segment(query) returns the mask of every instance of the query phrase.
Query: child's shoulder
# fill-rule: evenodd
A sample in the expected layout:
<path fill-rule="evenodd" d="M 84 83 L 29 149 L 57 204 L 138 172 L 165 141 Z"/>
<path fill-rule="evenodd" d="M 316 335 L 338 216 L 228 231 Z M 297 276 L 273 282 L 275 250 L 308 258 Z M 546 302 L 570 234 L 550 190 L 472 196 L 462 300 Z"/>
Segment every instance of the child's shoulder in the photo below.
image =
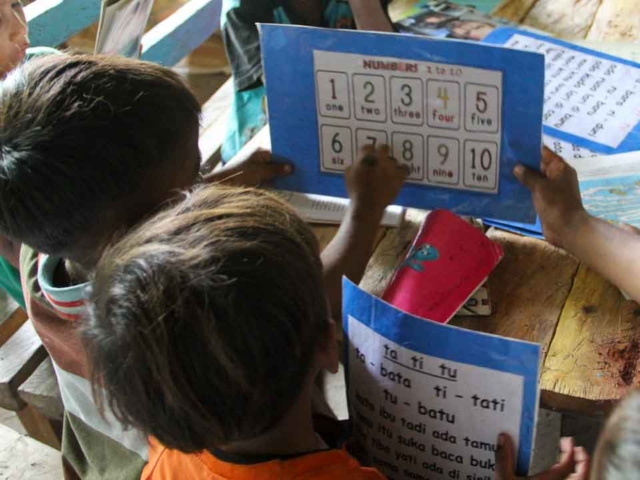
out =
<path fill-rule="evenodd" d="M 43 46 L 39 47 L 31 47 L 27 49 L 25 58 L 27 62 L 28 61 L 36 57 L 47 55 L 60 55 L 64 53 L 54 48 Z"/>

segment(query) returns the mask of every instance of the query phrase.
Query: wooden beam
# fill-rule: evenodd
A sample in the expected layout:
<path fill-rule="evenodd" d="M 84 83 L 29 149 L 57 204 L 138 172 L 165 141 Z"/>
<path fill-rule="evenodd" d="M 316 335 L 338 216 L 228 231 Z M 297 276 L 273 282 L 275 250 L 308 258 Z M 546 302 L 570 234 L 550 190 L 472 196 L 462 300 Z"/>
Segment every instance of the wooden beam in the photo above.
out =
<path fill-rule="evenodd" d="M 37 368 L 34 372 L 18 389 L 18 393 L 23 400 L 47 418 L 63 421 L 64 408 L 54 369 L 51 358 L 46 358 Z"/>
<path fill-rule="evenodd" d="M 142 59 L 168 66 L 174 65 L 201 44 L 218 29 L 220 21 L 220 15 L 222 0 L 191 0 L 175 13 L 145 34 L 142 41 L 143 46 Z"/>
<path fill-rule="evenodd" d="M 233 79 L 229 78 L 202 107 L 202 113 L 199 142 L 199 146 L 201 154 L 201 161 L 203 164 L 209 161 L 213 156 L 219 152 L 225 137 L 227 130 L 227 126 L 228 116 L 232 106 L 234 92 Z"/>
<path fill-rule="evenodd" d="M 640 331 L 637 326 L 640 321 L 640 306 L 634 302 L 625 300 L 618 289 L 602 277 L 585 266 L 581 266 L 561 316 L 543 368 L 540 382 L 543 404 L 560 410 L 579 411 L 592 414 L 606 412 L 629 390 L 640 385 Z"/>
<path fill-rule="evenodd" d="M 7 295 L 0 299 L 0 346 L 6 343 L 13 335 L 26 321 L 28 317 L 25 311 L 10 297 Z"/>
<path fill-rule="evenodd" d="M 18 387 L 32 374 L 47 355 L 46 351 L 31 322 L 27 321 L 0 349 L 0 407 L 10 410 L 18 411 L 24 408 L 26 404 L 17 394 Z"/>
<path fill-rule="evenodd" d="M 96 0 L 38 0 L 25 7 L 25 13 L 29 26 L 29 35 L 32 46 L 46 46 L 55 47 L 66 41 L 70 37 L 89 26 L 98 20 L 100 12 L 100 1 Z"/>

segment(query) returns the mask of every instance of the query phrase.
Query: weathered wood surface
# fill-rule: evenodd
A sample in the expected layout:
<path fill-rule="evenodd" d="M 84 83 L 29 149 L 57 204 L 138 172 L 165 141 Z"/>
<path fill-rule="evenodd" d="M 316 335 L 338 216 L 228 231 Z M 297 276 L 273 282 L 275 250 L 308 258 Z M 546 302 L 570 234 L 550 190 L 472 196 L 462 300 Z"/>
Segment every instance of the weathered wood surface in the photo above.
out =
<path fill-rule="evenodd" d="M 590 30 L 586 38 L 590 40 L 596 40 L 637 42 L 640 37 L 640 3 L 636 0 L 602 0 L 602 3 L 596 15 Z"/>
<path fill-rule="evenodd" d="M 488 233 L 489 238 L 502 245 L 505 255 L 501 262 L 491 274 L 487 282 L 491 297 L 493 311 L 491 315 L 485 318 L 469 317 L 455 317 L 450 324 L 474 330 L 534 342 L 541 344 L 543 359 L 552 340 L 557 323 L 572 285 L 573 278 L 578 268 L 578 261 L 566 253 L 539 240 L 491 229 Z"/>
<path fill-rule="evenodd" d="M 640 307 L 635 302 L 625 300 L 618 289 L 600 276 L 586 267 L 581 265 L 561 316 L 543 368 L 541 379 L 542 402 L 560 409 L 592 413 L 606 411 L 629 389 L 640 384 Z"/>
<path fill-rule="evenodd" d="M 494 10 L 492 14 L 545 31 L 566 39 L 580 39 L 618 41 L 637 41 L 640 36 L 640 7 L 637 0 L 503 0 Z"/>
<path fill-rule="evenodd" d="M 0 425 L 0 480 L 40 480 L 63 479 L 62 463 L 60 453 L 54 449 L 4 426 Z"/>
<path fill-rule="evenodd" d="M 562 38 L 569 39 L 584 39 L 590 29 L 597 11 L 601 4 L 601 0 L 538 0 L 521 22 L 525 25 L 542 30 Z"/>
<path fill-rule="evenodd" d="M 18 389 L 18 393 L 25 402 L 30 405 L 47 418 L 61 421 L 63 418 L 64 409 L 53 365 L 51 359 L 48 358 L 40 364 L 34 372 Z"/>

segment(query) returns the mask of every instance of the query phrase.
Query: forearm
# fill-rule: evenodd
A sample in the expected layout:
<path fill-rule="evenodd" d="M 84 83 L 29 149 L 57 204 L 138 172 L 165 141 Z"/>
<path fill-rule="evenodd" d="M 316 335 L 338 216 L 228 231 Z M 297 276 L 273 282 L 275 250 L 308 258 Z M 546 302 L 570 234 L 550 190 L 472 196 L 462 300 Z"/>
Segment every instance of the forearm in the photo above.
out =
<path fill-rule="evenodd" d="M 387 32 L 392 32 L 393 28 L 389 18 L 380 1 L 376 0 L 349 0 L 349 4 L 352 10 L 357 28 L 363 30 Z"/>
<path fill-rule="evenodd" d="M 337 320 L 341 319 L 342 305 L 342 277 L 345 276 L 354 283 L 359 283 L 363 276 L 365 269 L 372 254 L 374 243 L 382 215 L 373 215 L 369 213 L 363 215 L 355 208 L 350 207 L 335 237 L 324 250 L 321 255 L 325 288 L 333 316 Z"/>
<path fill-rule="evenodd" d="M 640 251 L 640 235 L 624 229 L 600 219 L 596 218 L 585 213 L 582 219 L 569 235 L 564 245 L 565 249 L 591 268 L 602 275 L 637 301 L 640 301 Z"/>

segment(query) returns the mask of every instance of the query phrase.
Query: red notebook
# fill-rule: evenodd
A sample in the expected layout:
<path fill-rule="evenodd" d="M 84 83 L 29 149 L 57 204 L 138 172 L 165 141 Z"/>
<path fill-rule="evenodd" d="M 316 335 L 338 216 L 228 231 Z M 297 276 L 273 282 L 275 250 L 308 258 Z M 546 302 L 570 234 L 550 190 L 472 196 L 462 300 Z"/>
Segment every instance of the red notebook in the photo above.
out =
<path fill-rule="evenodd" d="M 480 230 L 472 226 L 451 212 L 444 210 L 435 210 L 428 215 L 420 229 L 405 259 L 396 272 L 390 284 L 382 296 L 383 300 L 404 311 L 420 317 L 442 323 L 447 323 L 467 300 L 485 280 L 504 255 L 501 246 L 487 238 Z"/>

